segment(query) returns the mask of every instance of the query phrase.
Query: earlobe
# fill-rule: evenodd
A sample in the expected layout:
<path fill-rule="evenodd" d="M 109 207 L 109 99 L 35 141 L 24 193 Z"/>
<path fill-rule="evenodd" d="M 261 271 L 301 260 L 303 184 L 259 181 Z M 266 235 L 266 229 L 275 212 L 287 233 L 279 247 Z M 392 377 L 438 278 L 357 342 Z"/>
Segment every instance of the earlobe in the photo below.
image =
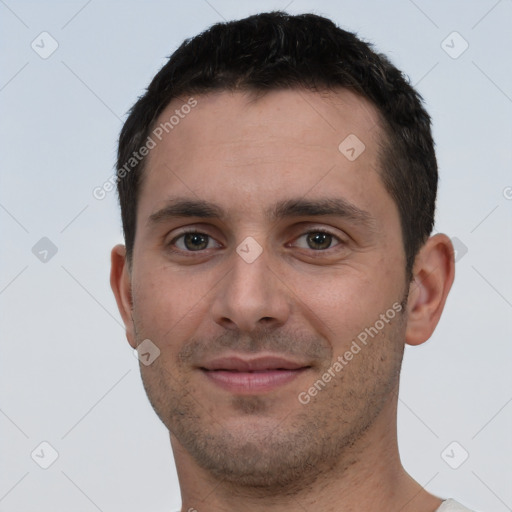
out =
<path fill-rule="evenodd" d="M 410 285 L 409 296 L 407 306 L 408 320 L 407 318 L 406 341 L 409 345 L 420 345 L 429 339 L 437 325 L 444 307 L 446 300 L 454 279 L 455 266 L 453 246 L 450 239 L 445 234 L 437 234 L 428 239 L 417 255 L 413 271 L 413 280 Z"/>
<path fill-rule="evenodd" d="M 134 349 L 136 346 L 132 316 L 133 302 L 131 286 L 131 278 L 126 255 L 126 249 L 124 245 L 119 244 L 114 247 L 111 252 L 111 261 L 110 284 L 115 297 L 118 308 L 126 328 L 126 335 L 129 343 Z"/>

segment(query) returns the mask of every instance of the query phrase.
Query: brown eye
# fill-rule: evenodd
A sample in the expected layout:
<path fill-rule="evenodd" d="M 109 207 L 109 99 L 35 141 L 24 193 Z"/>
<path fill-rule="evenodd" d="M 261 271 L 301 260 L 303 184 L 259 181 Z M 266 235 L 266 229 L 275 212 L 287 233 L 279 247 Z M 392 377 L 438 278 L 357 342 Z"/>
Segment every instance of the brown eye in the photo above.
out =
<path fill-rule="evenodd" d="M 322 232 L 318 232 L 316 233 L 312 233 L 308 234 L 307 238 L 308 246 L 312 249 L 327 249 L 330 247 L 332 240 L 332 235 Z"/>
<path fill-rule="evenodd" d="M 218 247 L 219 245 L 208 235 L 204 233 L 196 232 L 186 232 L 173 239 L 170 244 L 171 246 L 175 245 L 179 250 L 186 252 L 195 252 L 204 250 L 213 247 Z"/>
<path fill-rule="evenodd" d="M 298 246 L 302 248 L 315 250 L 320 251 L 329 249 L 339 244 L 339 239 L 334 235 L 325 231 L 310 231 L 300 236 L 297 240 L 305 239 L 305 243 L 299 243 Z M 337 242 L 333 244 L 334 240 Z"/>

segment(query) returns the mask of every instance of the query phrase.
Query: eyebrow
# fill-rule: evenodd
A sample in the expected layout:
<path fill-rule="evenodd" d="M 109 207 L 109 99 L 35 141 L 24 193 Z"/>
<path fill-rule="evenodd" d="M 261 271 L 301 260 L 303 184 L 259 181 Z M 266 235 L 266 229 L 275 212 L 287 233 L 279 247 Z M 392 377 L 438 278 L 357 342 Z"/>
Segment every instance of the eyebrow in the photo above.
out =
<path fill-rule="evenodd" d="M 341 198 L 325 198 L 315 199 L 293 198 L 276 203 L 265 211 L 267 217 L 271 222 L 286 218 L 325 216 L 332 216 L 341 217 L 372 230 L 377 229 L 375 219 L 370 213 Z M 209 218 L 224 220 L 229 216 L 221 206 L 204 200 L 177 197 L 169 199 L 164 207 L 151 214 L 148 220 L 148 225 L 155 225 L 176 218 L 188 217 Z"/>
<path fill-rule="evenodd" d="M 373 216 L 368 212 L 356 206 L 343 198 L 323 198 L 310 200 L 302 198 L 297 199 L 291 199 L 279 202 L 274 207 L 267 211 L 267 215 L 274 220 L 291 217 L 314 216 L 334 216 L 344 218 L 372 229 L 376 229 L 376 222 Z"/>
<path fill-rule="evenodd" d="M 226 217 L 224 210 L 218 205 L 202 200 L 193 200 L 179 197 L 169 199 L 163 208 L 151 214 L 148 220 L 148 224 L 158 224 L 174 218 L 187 217 L 214 218 L 222 219 Z"/>

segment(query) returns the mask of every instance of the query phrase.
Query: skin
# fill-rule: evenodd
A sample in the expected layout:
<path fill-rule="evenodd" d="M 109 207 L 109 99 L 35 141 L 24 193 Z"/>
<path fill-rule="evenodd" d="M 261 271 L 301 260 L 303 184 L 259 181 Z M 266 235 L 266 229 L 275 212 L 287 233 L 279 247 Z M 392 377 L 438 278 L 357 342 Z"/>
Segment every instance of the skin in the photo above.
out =
<path fill-rule="evenodd" d="M 347 90 L 323 93 L 300 90 L 273 91 L 258 98 L 243 92 L 223 92 L 195 96 L 198 104 L 150 153 L 139 198 L 132 267 L 128 265 L 124 245 L 112 249 L 111 283 L 131 347 L 149 338 L 161 352 L 151 365 L 139 365 L 147 394 L 160 419 L 168 427 L 180 484 L 184 511 L 286 511 L 299 509 L 346 512 L 366 510 L 434 512 L 442 500 L 425 492 L 403 469 L 398 455 L 396 424 L 398 383 L 404 344 L 418 345 L 428 340 L 437 324 L 454 277 L 453 249 L 447 236 L 439 234 L 428 239 L 416 258 L 411 282 L 406 281 L 404 252 L 398 210 L 380 178 L 378 151 L 383 135 L 375 107 Z M 248 355 L 278 353 L 311 366 L 292 381 L 272 391 L 245 395 L 226 391 L 211 383 L 198 366 L 229 351 Z M 330 214 L 269 219 L 265 212 L 281 200 L 341 198 L 365 213 L 366 221 Z M 395 303 L 404 306 L 306 405 L 298 401 L 298 394 L 311 388 L 365 329 L 375 324 Z M 215 203 L 227 212 L 224 218 L 164 217 L 153 223 L 150 218 L 176 196 Z M 351 133 L 365 144 L 365 150 L 352 162 L 337 147 Z M 263 252 L 249 264 L 235 249 L 248 237 L 255 239 Z M 160 119 L 165 120 L 188 98 L 172 101 Z M 198 238 L 178 237 L 189 227 L 205 235 Z M 316 235 L 318 229 L 328 230 L 332 237 Z"/>

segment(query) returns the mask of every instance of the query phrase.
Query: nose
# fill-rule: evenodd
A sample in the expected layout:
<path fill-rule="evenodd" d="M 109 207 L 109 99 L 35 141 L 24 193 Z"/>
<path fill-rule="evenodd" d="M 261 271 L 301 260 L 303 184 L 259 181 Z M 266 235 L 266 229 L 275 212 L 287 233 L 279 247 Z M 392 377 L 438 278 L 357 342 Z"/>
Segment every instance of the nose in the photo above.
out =
<path fill-rule="evenodd" d="M 290 298 L 286 287 L 277 275 L 276 271 L 270 268 L 265 249 L 256 260 L 249 262 L 234 251 L 231 257 L 231 270 L 219 285 L 211 310 L 215 322 L 225 328 L 249 332 L 264 328 L 269 329 L 279 327 L 285 324 L 290 314 Z"/>

